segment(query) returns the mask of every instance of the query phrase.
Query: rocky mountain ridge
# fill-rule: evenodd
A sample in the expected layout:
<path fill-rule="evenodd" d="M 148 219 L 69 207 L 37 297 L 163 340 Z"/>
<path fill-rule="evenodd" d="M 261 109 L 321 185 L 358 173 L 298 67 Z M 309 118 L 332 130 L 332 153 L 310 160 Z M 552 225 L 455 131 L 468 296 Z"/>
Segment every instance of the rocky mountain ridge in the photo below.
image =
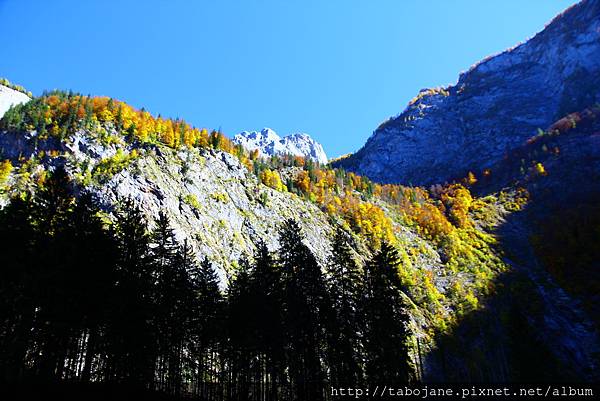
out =
<path fill-rule="evenodd" d="M 328 160 L 322 145 L 317 142 L 307 134 L 303 133 L 295 133 L 280 137 L 276 132 L 269 128 L 264 128 L 260 131 L 245 131 L 234 136 L 233 142 L 241 145 L 250 150 L 258 149 L 261 155 L 271 156 L 289 154 L 310 159 L 321 164 L 326 164 Z"/>
<path fill-rule="evenodd" d="M 381 124 L 361 149 L 352 156 L 339 161 L 335 164 L 368 177 L 376 181 L 422 185 L 440 183 L 465 176 L 468 171 L 488 167 L 500 160 L 511 150 L 521 145 L 539 129 L 544 129 L 564 115 L 591 106 L 600 101 L 600 0 L 584 0 L 558 16 L 542 31 L 526 42 L 495 56 L 487 58 L 459 76 L 457 84 L 444 88 L 422 90 L 403 113 Z"/>

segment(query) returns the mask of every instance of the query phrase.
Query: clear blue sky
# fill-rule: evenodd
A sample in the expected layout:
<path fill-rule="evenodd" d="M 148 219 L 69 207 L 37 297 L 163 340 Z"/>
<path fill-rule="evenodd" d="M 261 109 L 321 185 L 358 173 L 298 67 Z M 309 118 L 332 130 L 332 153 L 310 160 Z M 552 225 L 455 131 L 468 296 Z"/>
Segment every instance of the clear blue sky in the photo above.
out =
<path fill-rule="evenodd" d="M 330 158 L 359 149 L 380 122 L 401 112 L 421 88 L 455 83 L 459 73 L 485 56 L 501 51 L 533 35 L 555 15 L 577 1 L 573 0 L 356 0 L 284 1 L 180 0 L 162 1 L 96 0 L 0 0 L 0 75 L 39 94 L 45 89 L 69 89 L 86 94 L 111 96 L 164 116 L 180 117 L 199 127 L 221 128 L 230 136 L 240 131 L 271 127 L 281 135 L 299 131 L 307 132 L 323 144 Z"/>

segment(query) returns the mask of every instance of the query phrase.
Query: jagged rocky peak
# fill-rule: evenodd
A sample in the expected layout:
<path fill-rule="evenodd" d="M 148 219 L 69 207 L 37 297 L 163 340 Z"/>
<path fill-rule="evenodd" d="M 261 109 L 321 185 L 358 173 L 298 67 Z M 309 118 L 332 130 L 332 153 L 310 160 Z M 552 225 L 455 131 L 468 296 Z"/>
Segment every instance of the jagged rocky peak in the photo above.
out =
<path fill-rule="evenodd" d="M 0 119 L 8 109 L 13 105 L 28 102 L 30 99 L 30 97 L 24 93 L 0 84 Z"/>
<path fill-rule="evenodd" d="M 334 163 L 378 181 L 425 185 L 443 182 L 463 176 L 469 171 L 490 167 L 513 149 L 521 145 L 539 129 L 545 129 L 562 117 L 600 102 L 600 0 L 584 0 L 556 17 L 545 29 L 526 42 L 495 56 L 487 58 L 460 75 L 458 82 L 448 88 L 422 90 L 402 113 L 380 125 L 362 148 L 352 156 Z"/>
<path fill-rule="evenodd" d="M 328 159 L 322 146 L 307 134 L 303 133 L 295 133 L 281 137 L 273 130 L 269 128 L 264 128 L 260 131 L 245 131 L 234 136 L 233 141 L 241 145 L 250 150 L 258 149 L 262 155 L 290 154 L 309 158 L 322 164 L 327 163 Z"/>

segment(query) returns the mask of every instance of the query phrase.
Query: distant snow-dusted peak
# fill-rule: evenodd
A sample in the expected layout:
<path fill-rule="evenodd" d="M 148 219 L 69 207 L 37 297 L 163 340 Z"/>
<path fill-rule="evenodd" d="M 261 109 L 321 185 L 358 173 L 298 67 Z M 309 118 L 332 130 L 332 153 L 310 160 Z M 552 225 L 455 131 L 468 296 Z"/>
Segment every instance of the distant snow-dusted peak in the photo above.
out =
<path fill-rule="evenodd" d="M 327 163 L 327 157 L 323 149 L 322 145 L 315 141 L 307 133 L 296 133 L 288 135 L 282 138 L 273 130 L 269 128 L 264 128 L 260 131 L 245 131 L 234 136 L 233 142 L 241 145 L 250 150 L 258 149 L 262 155 L 290 154 L 309 158 L 322 164 Z"/>
<path fill-rule="evenodd" d="M 27 95 L 23 93 L 5 86 L 0 84 L 0 119 L 8 109 L 13 105 L 27 102 L 31 99 Z"/>
<path fill-rule="evenodd" d="M 281 139 L 276 132 L 269 128 L 265 128 L 260 131 L 245 131 L 237 135 L 236 134 L 236 139 L 239 136 L 246 138 L 249 142 L 275 142 Z"/>

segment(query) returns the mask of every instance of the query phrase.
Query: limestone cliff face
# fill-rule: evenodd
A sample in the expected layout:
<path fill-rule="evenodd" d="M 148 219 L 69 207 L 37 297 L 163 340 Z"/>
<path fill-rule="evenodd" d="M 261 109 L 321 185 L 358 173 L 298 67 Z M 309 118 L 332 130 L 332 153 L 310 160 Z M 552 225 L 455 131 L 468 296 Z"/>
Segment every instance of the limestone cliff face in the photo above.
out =
<path fill-rule="evenodd" d="M 64 142 L 53 140 L 35 141 L 35 133 L 0 133 L 0 146 L 5 158 L 15 159 L 20 156 L 29 157 L 56 149 L 65 156 L 43 162 L 38 168 L 52 169 L 53 165 L 64 164 L 72 176 L 82 184 L 80 188 L 93 192 L 105 210 L 112 212 L 118 201 L 129 197 L 135 200 L 151 222 L 157 218 L 160 211 L 166 213 L 170 219 L 179 241 L 188 240 L 199 255 L 205 255 L 222 267 L 223 278 L 241 256 L 251 257 L 255 241 L 262 238 L 272 250 L 277 247 L 278 230 L 285 219 L 293 218 L 299 222 L 306 236 L 306 243 L 324 265 L 329 251 L 329 240 L 334 229 L 326 214 L 315 205 L 291 194 L 277 191 L 264 185 L 231 154 L 207 149 L 191 149 L 175 151 L 166 147 L 136 148 L 139 156 L 132 160 L 128 166 L 110 177 L 86 179 L 86 174 L 103 161 L 115 156 L 118 152 L 129 153 L 132 149 L 130 145 L 119 143 L 108 145 L 100 143 L 95 135 L 82 130 Z"/>
<path fill-rule="evenodd" d="M 460 76 L 457 84 L 444 89 L 424 90 L 412 101 L 404 112 L 380 125 L 361 150 L 336 164 L 380 182 L 409 183 L 417 185 L 427 185 L 441 182 L 462 176 L 469 171 L 490 166 L 504 157 L 507 152 L 521 145 L 540 128 L 544 129 L 564 115 L 591 106 L 600 101 L 600 0 L 584 0 L 557 17 L 541 32 L 526 42 L 498 55 L 485 59 Z"/>
<path fill-rule="evenodd" d="M 10 107 L 14 105 L 28 102 L 31 99 L 26 94 L 13 89 L 3 85 L 0 85 L 0 119 L 4 114 Z"/>

